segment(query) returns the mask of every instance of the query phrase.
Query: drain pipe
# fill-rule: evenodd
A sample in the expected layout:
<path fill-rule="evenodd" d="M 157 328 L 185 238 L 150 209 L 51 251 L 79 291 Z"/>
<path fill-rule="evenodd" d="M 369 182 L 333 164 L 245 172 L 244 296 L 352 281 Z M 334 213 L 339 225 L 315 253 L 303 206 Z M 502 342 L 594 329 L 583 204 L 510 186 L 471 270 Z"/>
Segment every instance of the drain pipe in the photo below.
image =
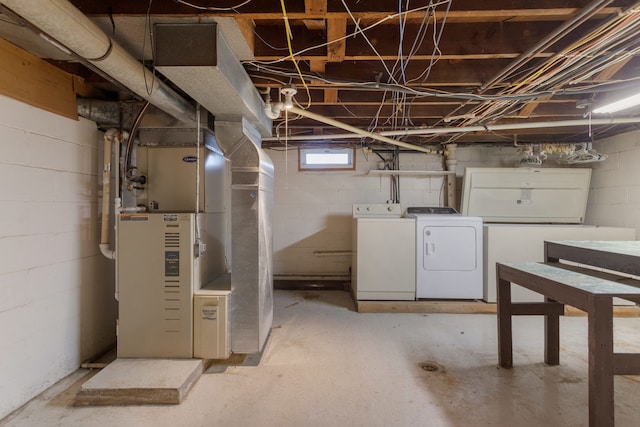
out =
<path fill-rule="evenodd" d="M 349 131 L 353 133 L 351 137 L 359 136 L 360 137 L 367 137 L 404 148 L 430 154 L 437 154 L 438 151 L 407 143 L 389 138 L 381 134 L 372 133 L 333 119 L 328 118 L 318 114 L 292 106 L 288 108 L 289 112 L 303 116 L 323 123 Z M 322 138 L 325 136 L 316 136 L 315 139 Z M 294 140 L 294 137 L 288 137 L 288 140 Z M 273 138 L 263 138 L 263 141 L 268 140 Z"/>
<path fill-rule="evenodd" d="M 183 122 L 191 122 L 195 120 L 195 108 L 174 91 L 107 35 L 101 29 L 79 10 L 66 0 L 0 0 L 0 4 L 5 6 L 43 32 L 58 43 L 93 65 L 115 80 L 119 82 L 142 98 L 147 100 L 160 109 Z"/>
<path fill-rule="evenodd" d="M 112 147 L 119 136 L 117 130 L 112 128 L 107 131 L 104 136 L 103 176 L 102 204 L 101 235 L 99 247 L 102 255 L 109 259 L 114 260 L 116 256 L 115 250 L 110 247 L 109 228 L 109 219 L 110 209 L 109 211 L 110 196 L 112 161 Z M 119 198 L 116 198 L 114 208 L 117 208 L 119 204 Z M 117 154 L 116 158 L 120 158 Z"/>

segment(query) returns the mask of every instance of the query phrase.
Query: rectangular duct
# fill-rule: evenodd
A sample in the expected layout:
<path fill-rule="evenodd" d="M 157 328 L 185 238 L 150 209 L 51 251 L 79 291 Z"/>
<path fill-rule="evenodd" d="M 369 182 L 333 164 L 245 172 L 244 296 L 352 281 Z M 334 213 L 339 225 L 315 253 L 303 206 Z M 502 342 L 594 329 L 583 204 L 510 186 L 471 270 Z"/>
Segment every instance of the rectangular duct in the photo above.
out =
<path fill-rule="evenodd" d="M 155 54 L 156 68 L 180 88 L 218 118 L 233 118 L 244 117 L 250 121 L 263 136 L 270 136 L 272 124 L 264 111 L 264 103 L 248 75 L 234 54 L 215 23 L 204 24 L 155 24 Z"/>
<path fill-rule="evenodd" d="M 231 186 L 232 220 L 231 289 L 230 311 L 231 321 L 231 348 L 234 353 L 254 353 L 262 351 L 271 329 L 273 318 L 273 275 L 272 220 L 274 173 L 273 164 L 265 152 L 259 147 L 260 141 L 258 133 L 252 125 L 245 120 L 225 121 L 216 119 L 215 124 L 216 139 L 220 147 L 231 162 L 232 181 Z"/>

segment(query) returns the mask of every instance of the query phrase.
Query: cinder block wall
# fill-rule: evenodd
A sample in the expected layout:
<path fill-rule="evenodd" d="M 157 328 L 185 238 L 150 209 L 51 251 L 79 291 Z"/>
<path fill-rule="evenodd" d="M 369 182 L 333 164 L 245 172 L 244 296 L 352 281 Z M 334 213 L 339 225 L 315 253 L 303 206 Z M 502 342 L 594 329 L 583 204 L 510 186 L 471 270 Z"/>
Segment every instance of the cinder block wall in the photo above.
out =
<path fill-rule="evenodd" d="M 109 347 L 115 340 L 115 315 L 113 262 L 102 258 L 98 249 L 100 211 L 99 198 L 102 152 L 102 138 L 94 123 L 83 119 L 76 121 L 57 116 L 0 95 L 0 209 L 2 216 L 0 223 L 0 368 L 0 419 L 57 381 L 79 368 L 82 361 Z"/>
<path fill-rule="evenodd" d="M 607 155 L 608 159 L 603 162 L 591 164 L 593 169 L 590 194 L 587 209 L 586 222 L 590 224 L 631 227 L 636 229 L 636 233 L 640 236 L 640 130 L 597 141 L 592 146 L 599 152 Z"/>
<path fill-rule="evenodd" d="M 274 213 L 273 218 L 274 252 L 274 272 L 275 276 L 294 275 L 348 278 L 351 259 L 350 254 L 323 256 L 319 254 L 331 251 L 351 251 L 352 203 L 384 203 L 390 199 L 390 177 L 367 175 L 368 170 L 378 169 L 379 157 L 375 154 L 366 154 L 361 150 L 356 150 L 356 171 L 298 171 L 298 149 L 291 149 L 286 153 L 280 149 L 270 149 L 266 151 L 275 165 Z M 400 176 L 400 200 L 403 210 L 410 206 L 437 206 L 446 204 L 446 191 L 441 177 Z M 517 157 L 516 149 L 512 147 L 461 147 L 457 150 L 458 164 L 456 170 L 459 190 L 465 166 L 512 167 Z M 400 155 L 400 170 L 443 170 L 443 156 L 413 153 Z"/>

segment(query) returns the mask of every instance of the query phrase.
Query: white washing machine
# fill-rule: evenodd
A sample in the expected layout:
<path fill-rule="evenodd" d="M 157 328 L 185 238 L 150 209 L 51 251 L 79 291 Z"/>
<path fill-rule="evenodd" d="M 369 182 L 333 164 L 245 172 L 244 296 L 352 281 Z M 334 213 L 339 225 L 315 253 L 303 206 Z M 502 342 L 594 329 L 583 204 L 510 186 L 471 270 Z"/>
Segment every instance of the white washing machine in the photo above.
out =
<path fill-rule="evenodd" d="M 480 299 L 483 295 L 483 267 L 482 219 L 478 217 L 462 216 L 451 208 L 408 208 L 405 216 L 416 219 L 416 298 L 441 299 Z"/>
<path fill-rule="evenodd" d="M 415 220 L 408 218 L 402 218 L 402 211 L 399 204 L 353 204 L 352 279 L 351 285 L 355 300 L 415 300 Z"/>

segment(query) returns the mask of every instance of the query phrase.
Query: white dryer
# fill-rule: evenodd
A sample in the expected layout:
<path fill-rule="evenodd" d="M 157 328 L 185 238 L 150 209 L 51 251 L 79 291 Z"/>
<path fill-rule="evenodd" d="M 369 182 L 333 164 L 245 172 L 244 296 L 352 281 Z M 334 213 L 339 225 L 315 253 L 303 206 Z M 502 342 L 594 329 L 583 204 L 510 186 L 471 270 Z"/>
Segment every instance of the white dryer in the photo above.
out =
<path fill-rule="evenodd" d="M 463 216 L 451 208 L 428 208 L 408 208 L 406 216 L 416 219 L 416 298 L 443 299 L 480 299 L 483 295 L 483 267 L 482 218 Z"/>

